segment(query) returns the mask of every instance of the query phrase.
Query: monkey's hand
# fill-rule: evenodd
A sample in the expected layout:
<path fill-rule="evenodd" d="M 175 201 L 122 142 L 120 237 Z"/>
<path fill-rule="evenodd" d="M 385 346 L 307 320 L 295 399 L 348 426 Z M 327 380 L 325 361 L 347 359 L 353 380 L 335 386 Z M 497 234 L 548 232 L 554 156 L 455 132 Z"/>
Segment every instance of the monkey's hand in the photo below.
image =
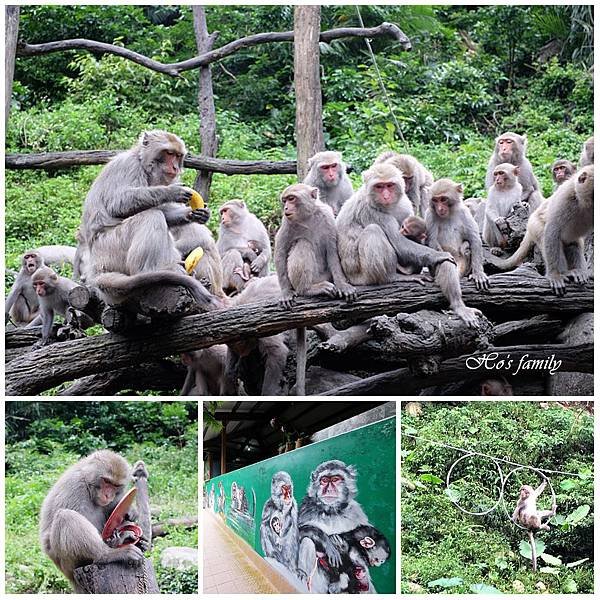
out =
<path fill-rule="evenodd" d="M 498 228 L 501 232 L 505 234 L 508 233 L 509 229 L 508 225 L 506 221 L 503 217 L 500 217 L 495 220 L 495 223 Z"/>
<path fill-rule="evenodd" d="M 285 292 L 279 301 L 280 307 L 290 310 L 293 306 L 296 295 L 293 291 Z"/>
<path fill-rule="evenodd" d="M 336 568 L 340 566 L 342 562 L 341 555 L 338 549 L 334 543 L 329 539 L 325 543 L 325 551 L 329 563 L 332 567 Z"/>
<path fill-rule="evenodd" d="M 346 283 L 342 283 L 337 285 L 337 289 L 339 297 L 343 299 L 347 302 L 351 302 L 357 299 L 357 292 L 355 288 L 351 285 Z"/>
<path fill-rule="evenodd" d="M 482 316 L 482 312 L 477 309 L 463 306 L 461 307 L 457 307 L 452 309 L 455 314 L 469 327 L 475 328 L 478 323 L 478 318 Z"/>
<path fill-rule="evenodd" d="M 136 545 L 136 546 L 142 550 L 142 552 L 146 552 L 150 550 L 151 548 L 151 544 L 149 540 L 146 537 L 142 536 L 138 541 Z"/>
<path fill-rule="evenodd" d="M 253 274 L 257 274 L 262 270 L 266 263 L 266 257 L 263 258 L 263 254 L 262 254 L 258 256 L 253 260 L 252 261 L 250 267 L 251 271 Z"/>
<path fill-rule="evenodd" d="M 201 224 L 205 224 L 209 220 L 210 216 L 210 210 L 207 208 L 200 208 L 191 211 L 188 217 L 188 221 Z"/>
<path fill-rule="evenodd" d="M 564 296 L 566 293 L 566 277 L 558 273 L 551 273 L 546 275 L 546 277 L 549 281 L 551 288 L 556 295 L 560 296 Z"/>
<path fill-rule="evenodd" d="M 485 290 L 489 289 L 489 279 L 487 275 L 483 272 L 479 272 L 477 273 L 473 273 L 468 277 L 475 282 L 477 289 L 481 290 Z"/>
<path fill-rule="evenodd" d="M 454 257 L 453 257 L 451 253 L 442 251 L 442 252 L 437 253 L 437 254 L 432 264 L 432 266 L 448 261 L 455 265 L 456 265 L 456 261 Z"/>
<path fill-rule="evenodd" d="M 194 191 L 190 188 L 180 185 L 172 185 L 167 187 L 170 188 L 169 196 L 167 201 L 181 203 L 188 203 L 191 198 Z"/>
<path fill-rule="evenodd" d="M 135 464 L 132 470 L 132 477 L 136 480 L 143 477 L 147 479 L 149 476 L 145 463 L 141 459 L 135 463 Z"/>

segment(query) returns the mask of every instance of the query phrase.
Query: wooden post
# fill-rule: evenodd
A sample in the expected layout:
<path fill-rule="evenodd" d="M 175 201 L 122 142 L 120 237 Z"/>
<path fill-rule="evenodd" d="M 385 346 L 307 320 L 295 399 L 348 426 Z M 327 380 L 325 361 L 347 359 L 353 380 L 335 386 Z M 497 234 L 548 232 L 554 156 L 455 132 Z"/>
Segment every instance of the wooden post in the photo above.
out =
<path fill-rule="evenodd" d="M 320 31 L 320 5 L 300 5 L 295 7 L 294 18 L 294 82 L 296 101 L 296 132 L 297 154 L 297 170 L 299 181 L 303 180 L 307 172 L 307 160 L 317 152 L 324 150 L 322 115 L 322 103 L 320 77 L 319 41 Z"/>
<path fill-rule="evenodd" d="M 200 123 L 201 154 L 206 157 L 216 157 L 218 146 L 216 131 L 216 119 L 211 70 L 211 66 L 207 65 L 199 68 L 198 99 Z M 194 29 L 198 53 L 203 54 L 211 50 L 218 33 L 208 34 L 205 11 L 203 6 L 192 5 L 194 24 Z M 202 196 L 208 202 L 212 177 L 212 171 L 199 170 L 195 180 L 194 187 Z"/>
<path fill-rule="evenodd" d="M 5 13 L 5 107 L 5 133 L 7 128 L 11 102 L 15 63 L 16 50 L 18 38 L 19 20 L 20 6 L 6 6 Z"/>

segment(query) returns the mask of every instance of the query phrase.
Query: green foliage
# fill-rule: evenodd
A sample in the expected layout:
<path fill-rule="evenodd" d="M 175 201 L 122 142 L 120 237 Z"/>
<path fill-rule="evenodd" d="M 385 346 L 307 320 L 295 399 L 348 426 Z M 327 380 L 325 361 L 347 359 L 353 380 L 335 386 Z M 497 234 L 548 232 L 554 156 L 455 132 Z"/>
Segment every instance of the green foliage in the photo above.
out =
<path fill-rule="evenodd" d="M 402 478 L 406 481 L 420 480 L 421 486 L 402 489 L 402 520 L 403 592 L 458 578 L 462 582 L 452 587 L 452 594 L 476 591 L 473 586 L 492 586 L 503 593 L 536 593 L 536 582 L 542 581 L 550 593 L 563 593 L 568 589 L 577 589 L 581 594 L 593 590 L 593 569 L 584 561 L 593 556 L 593 515 L 590 510 L 593 493 L 593 420 L 585 413 L 555 405 L 543 410 L 537 402 L 427 402 L 421 416 L 402 415 L 403 443 Z M 538 485 L 534 472 L 523 470 L 517 471 L 506 481 L 504 499 L 495 510 L 485 516 L 474 516 L 463 513 L 452 504 L 452 497 L 466 510 L 489 508 L 498 500 L 500 482 L 497 470 L 488 458 L 473 456 L 458 462 L 452 474 L 451 498 L 434 479 L 421 477 L 424 472 L 445 482 L 450 466 L 464 454 L 424 440 L 431 440 L 541 468 L 579 473 L 579 477 L 549 473 L 556 496 L 558 515 L 551 520 L 551 531 L 538 532 L 535 539 L 541 568 L 536 577 L 531 571 L 531 550 L 522 530 L 517 530 L 508 519 L 521 484 Z M 540 498 L 539 507 L 550 508 L 551 496 L 548 488 Z M 414 440 L 405 434 L 409 430 L 422 439 Z M 515 467 L 503 465 L 504 477 Z"/>

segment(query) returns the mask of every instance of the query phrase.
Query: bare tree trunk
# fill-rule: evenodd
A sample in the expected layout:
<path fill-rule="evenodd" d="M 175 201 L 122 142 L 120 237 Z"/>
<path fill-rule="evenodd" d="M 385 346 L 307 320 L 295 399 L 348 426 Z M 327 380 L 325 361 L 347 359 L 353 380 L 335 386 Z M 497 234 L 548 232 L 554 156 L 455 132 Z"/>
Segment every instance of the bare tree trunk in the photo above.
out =
<path fill-rule="evenodd" d="M 199 68 L 198 99 L 200 118 L 200 128 L 201 152 L 203 156 L 215 157 L 218 149 L 218 144 L 216 132 L 216 119 L 211 70 L 211 66 L 207 65 Z M 205 11 L 203 6 L 192 6 L 194 21 L 194 27 L 197 49 L 199 54 L 204 54 L 211 50 L 218 33 L 208 34 Z M 212 177 L 212 171 L 200 170 L 197 174 L 194 187 L 204 198 L 208 202 Z"/>
<path fill-rule="evenodd" d="M 322 118 L 322 105 L 320 75 L 319 42 L 320 32 L 320 5 L 301 5 L 295 7 L 294 20 L 294 81 L 296 100 L 296 134 L 298 177 L 301 182 L 306 175 L 308 159 L 316 153 L 324 149 Z"/>
<path fill-rule="evenodd" d="M 18 38 L 19 20 L 20 6 L 6 6 L 5 11 L 5 16 L 6 20 L 5 25 L 5 132 L 7 128 L 11 102 L 15 63 L 16 50 Z"/>

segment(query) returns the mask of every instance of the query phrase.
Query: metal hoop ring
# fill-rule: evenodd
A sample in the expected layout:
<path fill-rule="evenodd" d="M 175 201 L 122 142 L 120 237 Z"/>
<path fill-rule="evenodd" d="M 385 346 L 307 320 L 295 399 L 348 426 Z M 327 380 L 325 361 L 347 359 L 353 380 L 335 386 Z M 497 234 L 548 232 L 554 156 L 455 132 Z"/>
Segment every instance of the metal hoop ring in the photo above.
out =
<path fill-rule="evenodd" d="M 556 505 L 556 497 L 554 489 L 550 480 L 541 470 L 530 466 L 521 466 L 511 470 L 503 481 L 501 497 L 503 501 L 502 504 L 502 508 L 509 519 L 514 525 L 523 530 L 528 530 L 528 528 L 513 520 L 511 515 L 508 513 L 504 496 L 505 487 L 508 480 L 511 476 L 518 471 L 526 469 L 532 470 L 541 476 L 547 483 L 552 495 L 552 505 Z M 546 521 L 550 519 L 547 516 Z"/>
<path fill-rule="evenodd" d="M 458 509 L 467 514 L 477 516 L 485 515 L 490 513 L 498 507 L 502 499 L 502 488 L 501 486 L 500 494 L 495 504 L 490 508 L 482 512 L 475 512 L 469 511 L 460 506 L 458 502 L 456 502 L 449 496 L 450 500 Z M 448 472 L 446 482 L 446 489 L 450 491 L 450 477 L 452 472 L 458 463 L 464 459 L 480 455 L 477 453 L 470 453 L 462 456 L 453 463 Z M 503 474 L 499 464 L 495 459 L 491 459 L 498 471 L 501 484 L 503 483 Z"/>

